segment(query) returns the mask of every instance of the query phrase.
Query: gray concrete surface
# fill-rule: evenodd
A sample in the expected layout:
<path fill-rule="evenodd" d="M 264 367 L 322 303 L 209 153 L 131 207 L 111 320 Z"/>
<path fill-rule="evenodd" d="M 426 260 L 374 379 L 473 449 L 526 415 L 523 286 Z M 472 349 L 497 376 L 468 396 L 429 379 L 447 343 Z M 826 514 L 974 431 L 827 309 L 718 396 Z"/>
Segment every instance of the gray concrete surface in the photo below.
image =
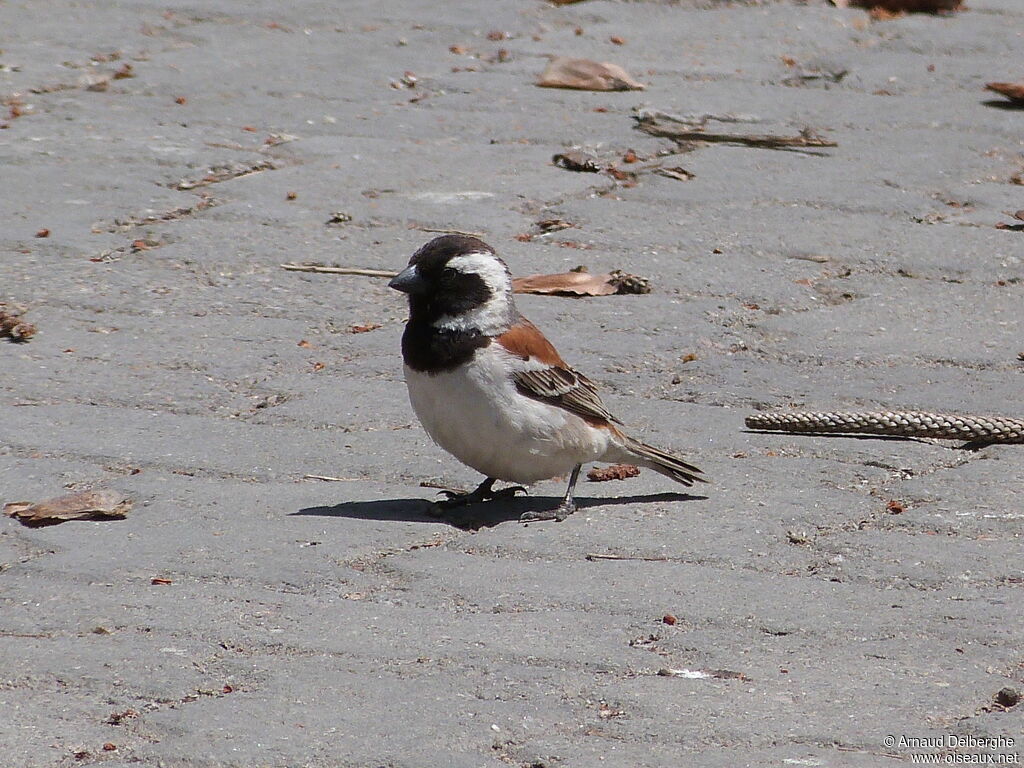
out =
<path fill-rule="evenodd" d="M 1003 686 L 1024 687 L 1024 450 L 1014 445 L 968 453 L 918 442 L 747 434 L 742 416 L 760 407 L 935 409 L 1022 416 L 1024 233 L 995 229 L 1024 199 L 1009 177 L 1024 166 L 1024 113 L 992 104 L 983 83 L 1023 76 L 1024 8 L 1018 0 L 971 0 L 969 11 L 950 17 L 914 16 L 882 22 L 820 2 L 589 2 L 559 8 L 536 0 L 509 2 L 0 1 L 0 249 L 0 301 L 23 305 L 40 333 L 23 346 L 0 341 L 0 498 L 36 500 L 100 483 L 127 489 L 137 501 L 129 519 L 32 529 L 0 519 L 0 766 L 275 766 L 891 766 L 943 750 L 886 744 L 886 737 L 1009 736 L 1016 742 L 994 753 L 1019 755 L 1024 705 L 1000 712 L 989 705 Z M 518 273 L 618 267 L 653 279 L 652 295 L 579 300 L 523 296 L 521 306 L 607 394 L 607 403 L 649 441 L 681 449 L 715 480 L 704 497 L 684 497 L 660 475 L 582 487 L 583 510 L 563 524 L 518 525 L 522 510 L 555 502 L 561 482 L 540 483 L 530 498 L 477 511 L 475 521 L 432 519 L 425 480 L 467 486 L 479 479 L 429 443 L 408 408 L 397 351 L 405 306 L 379 279 L 285 273 L 285 260 L 397 269 L 430 234 L 425 227 L 481 231 Z M 697 175 L 687 183 L 645 173 L 634 187 L 553 167 L 552 154 L 579 145 L 612 160 L 630 147 L 646 157 L 673 144 L 634 131 L 630 111 L 639 104 L 679 113 L 748 114 L 760 122 L 723 128 L 788 133 L 808 124 L 840 144 L 819 154 L 710 146 L 670 160 Z M 650 86 L 645 92 L 587 93 L 534 88 L 549 53 L 615 61 Z M 553 216 L 578 226 L 529 243 L 515 239 Z M 785 80 L 812 69 L 849 72 L 839 83 Z M 236 176 L 187 190 L 174 187 L 226 166 Z M 87 89 L 128 62 L 135 76 Z M 733 673 L 702 677 L 658 676 L 661 669 Z M 587 560 L 591 552 L 662 560 Z M 351 214 L 350 224 L 324 225 L 334 211 Z M 415 87 L 391 88 L 413 71 Z"/>

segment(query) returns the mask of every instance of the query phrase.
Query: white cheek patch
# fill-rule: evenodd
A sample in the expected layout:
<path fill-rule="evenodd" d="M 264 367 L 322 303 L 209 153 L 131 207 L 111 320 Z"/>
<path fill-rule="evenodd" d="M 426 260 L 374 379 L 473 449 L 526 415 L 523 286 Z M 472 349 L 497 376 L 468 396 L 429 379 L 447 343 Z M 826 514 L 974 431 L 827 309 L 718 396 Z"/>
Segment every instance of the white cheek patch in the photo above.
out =
<path fill-rule="evenodd" d="M 465 274 L 475 274 L 481 277 L 494 295 L 499 295 L 511 290 L 511 279 L 507 268 L 498 258 L 491 254 L 482 252 L 476 252 L 454 257 L 448 261 L 447 266 Z"/>
<path fill-rule="evenodd" d="M 487 286 L 492 296 L 485 304 L 472 310 L 456 315 L 443 315 L 433 324 L 436 328 L 453 331 L 477 331 L 488 336 L 500 335 L 510 327 L 514 312 L 510 296 L 511 290 L 511 278 L 505 265 L 492 254 L 479 252 L 457 256 L 448 261 L 447 266 L 465 274 L 474 274 L 479 276 Z"/>
<path fill-rule="evenodd" d="M 455 331 L 477 331 L 486 336 L 497 336 L 508 330 L 511 326 L 514 313 L 511 302 L 508 296 L 504 294 L 496 294 L 484 304 L 472 310 L 456 315 L 443 315 L 433 323 L 434 327 L 442 330 Z"/>

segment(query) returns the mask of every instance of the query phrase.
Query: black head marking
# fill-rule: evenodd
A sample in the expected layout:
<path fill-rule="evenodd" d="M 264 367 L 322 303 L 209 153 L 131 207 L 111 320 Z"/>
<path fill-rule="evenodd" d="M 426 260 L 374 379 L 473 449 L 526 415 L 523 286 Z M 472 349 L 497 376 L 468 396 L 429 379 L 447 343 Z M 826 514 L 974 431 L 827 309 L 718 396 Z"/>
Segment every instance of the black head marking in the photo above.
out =
<path fill-rule="evenodd" d="M 484 253 L 495 254 L 494 249 L 478 238 L 466 235 L 443 235 L 432 240 L 416 251 L 410 259 L 409 264 L 418 266 L 420 270 L 425 272 L 443 269 L 451 258 L 471 253 Z"/>
<path fill-rule="evenodd" d="M 472 327 L 437 327 L 442 318 L 455 318 L 487 304 L 495 296 L 492 288 L 481 274 L 463 271 L 448 265 L 452 259 L 470 254 L 487 254 L 503 265 L 491 247 L 478 238 L 464 235 L 445 235 L 432 240 L 418 250 L 409 260 L 409 268 L 392 282 L 393 287 L 408 293 L 410 316 L 402 341 L 403 356 L 407 365 L 417 371 L 438 372 L 451 369 L 469 360 L 477 349 L 487 346 L 491 341 L 480 329 Z M 514 311 L 509 300 L 510 312 Z"/>
<path fill-rule="evenodd" d="M 470 254 L 484 254 L 494 259 L 504 270 L 504 265 L 491 247 L 478 238 L 464 235 L 445 235 L 432 240 L 422 247 L 411 257 L 408 269 L 392 282 L 392 286 L 409 294 L 411 319 L 429 324 L 444 316 L 457 316 L 482 306 L 494 297 L 494 292 L 483 275 L 450 267 L 452 259 Z M 410 271 L 414 273 L 414 289 L 409 290 L 410 279 L 403 279 Z"/>

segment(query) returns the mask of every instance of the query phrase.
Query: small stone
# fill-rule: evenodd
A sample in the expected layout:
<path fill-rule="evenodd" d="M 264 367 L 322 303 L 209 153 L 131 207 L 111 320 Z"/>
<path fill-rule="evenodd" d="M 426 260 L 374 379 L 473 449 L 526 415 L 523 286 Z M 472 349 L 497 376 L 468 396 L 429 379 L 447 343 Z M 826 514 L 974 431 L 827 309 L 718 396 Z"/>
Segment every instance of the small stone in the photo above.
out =
<path fill-rule="evenodd" d="M 1021 692 L 1015 688 L 1007 686 L 999 690 L 994 697 L 996 704 L 1006 708 L 1011 708 L 1017 705 L 1021 700 Z"/>

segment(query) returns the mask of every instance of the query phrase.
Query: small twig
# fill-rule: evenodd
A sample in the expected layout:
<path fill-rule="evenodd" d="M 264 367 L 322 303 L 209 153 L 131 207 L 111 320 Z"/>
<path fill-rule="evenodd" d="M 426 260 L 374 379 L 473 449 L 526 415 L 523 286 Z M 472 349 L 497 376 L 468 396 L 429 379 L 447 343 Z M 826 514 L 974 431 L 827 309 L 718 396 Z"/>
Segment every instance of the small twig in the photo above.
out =
<path fill-rule="evenodd" d="M 352 275 L 356 275 L 374 277 L 383 277 L 390 278 L 396 276 L 397 272 L 385 270 L 370 269 L 350 267 L 332 267 L 320 265 L 308 264 L 297 264 L 287 263 L 280 265 L 284 270 L 292 271 Z"/>
<path fill-rule="evenodd" d="M 452 492 L 458 495 L 462 495 L 468 493 L 468 490 L 461 488 L 451 486 L 443 483 L 428 480 L 419 482 L 420 487 Z"/>
<path fill-rule="evenodd" d="M 683 115 L 679 115 L 659 110 L 644 107 L 640 107 L 634 110 L 634 118 L 643 121 L 660 121 L 693 127 L 702 127 L 709 122 L 734 123 L 760 123 L 764 120 L 759 116 L 748 114 L 738 114 L 728 113 L 719 115 L 711 113 L 694 113 Z"/>
<path fill-rule="evenodd" d="M 656 562 L 669 561 L 668 557 L 625 556 L 621 555 L 608 554 L 588 553 L 584 558 L 589 561 L 602 560 L 647 561 Z"/>
<path fill-rule="evenodd" d="M 654 136 L 669 138 L 678 142 L 693 141 L 697 142 L 735 144 L 748 147 L 773 149 L 780 148 L 805 148 L 838 147 L 837 142 L 827 140 L 819 136 L 809 129 L 803 129 L 797 136 L 783 136 L 768 134 L 744 134 L 710 133 L 699 130 L 685 130 L 647 125 L 640 125 L 641 130 Z"/>
<path fill-rule="evenodd" d="M 484 233 L 464 231 L 456 229 L 438 228 L 426 227 L 415 225 L 413 225 L 408 228 L 420 231 L 430 233 L 462 235 L 479 238 L 484 237 Z"/>
<path fill-rule="evenodd" d="M 797 136 L 785 136 L 770 134 L 742 134 L 706 132 L 697 126 L 677 125 L 667 124 L 656 117 L 642 115 L 636 117 L 638 129 L 653 136 L 667 138 L 677 142 L 696 142 L 734 144 L 749 147 L 775 149 L 837 147 L 837 143 L 821 137 L 809 128 L 803 128 Z"/>
<path fill-rule="evenodd" d="M 204 142 L 204 145 L 213 148 L 221 148 L 239 151 L 260 152 L 264 150 L 264 146 L 257 147 L 249 146 L 245 146 L 237 143 L 229 142 Z"/>
<path fill-rule="evenodd" d="M 313 479 L 328 482 L 349 482 L 358 481 L 360 478 L 347 478 L 310 474 L 305 474 L 302 479 Z"/>

